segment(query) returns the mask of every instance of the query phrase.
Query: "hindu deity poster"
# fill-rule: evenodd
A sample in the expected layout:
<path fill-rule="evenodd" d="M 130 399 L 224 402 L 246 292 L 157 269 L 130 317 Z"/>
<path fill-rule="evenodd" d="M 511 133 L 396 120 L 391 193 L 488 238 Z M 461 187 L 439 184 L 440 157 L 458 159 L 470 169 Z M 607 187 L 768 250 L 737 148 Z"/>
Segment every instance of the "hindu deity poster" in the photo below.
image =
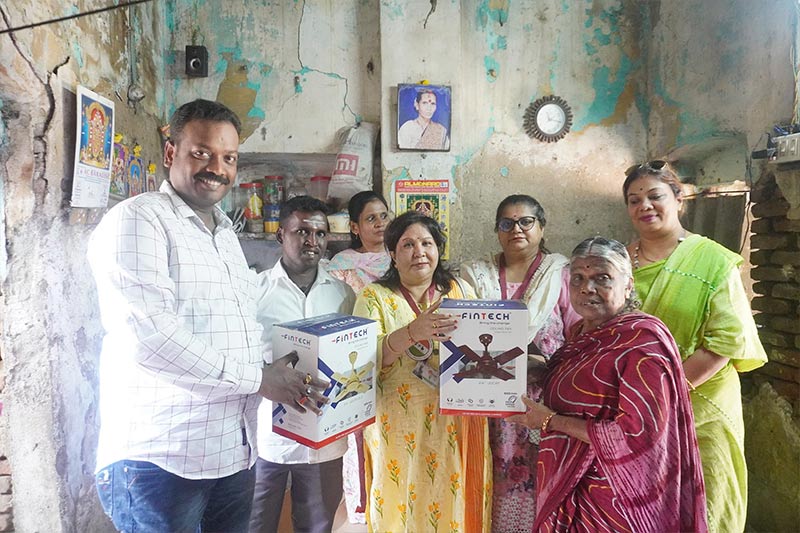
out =
<path fill-rule="evenodd" d="M 449 197 L 450 185 L 448 180 L 426 180 L 422 179 L 416 180 L 398 180 L 395 184 L 395 204 L 397 214 L 412 210 L 422 213 L 436 220 L 446 237 L 449 230 Z M 449 259 L 449 246 L 446 246 L 442 259 Z"/>
<path fill-rule="evenodd" d="M 113 159 L 114 111 L 114 103 L 83 87 L 78 85 L 77 96 L 77 122 L 75 159 L 71 207 L 103 207 L 107 205 L 111 180 Z"/>
<path fill-rule="evenodd" d="M 128 147 L 122 143 L 122 134 L 115 134 L 114 157 L 112 176 L 110 187 L 110 195 L 118 199 L 122 199 L 127 198 L 129 193 L 127 179 L 127 163 L 129 151 Z"/>

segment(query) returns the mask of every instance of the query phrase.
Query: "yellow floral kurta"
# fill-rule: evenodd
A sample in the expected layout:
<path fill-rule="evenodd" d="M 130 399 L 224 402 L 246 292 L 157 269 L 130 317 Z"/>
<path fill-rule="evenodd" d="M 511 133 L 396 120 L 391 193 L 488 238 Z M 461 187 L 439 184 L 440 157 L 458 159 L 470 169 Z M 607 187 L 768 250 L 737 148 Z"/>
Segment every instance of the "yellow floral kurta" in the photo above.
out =
<path fill-rule="evenodd" d="M 368 491 L 367 522 L 371 532 L 466 532 L 489 531 L 491 496 L 491 453 L 489 447 L 486 418 L 438 415 L 438 389 L 434 389 L 411 373 L 417 362 L 402 356 L 391 366 L 381 370 L 378 381 L 376 423 L 365 429 L 366 473 Z M 379 368 L 381 364 L 382 339 L 386 334 L 403 327 L 414 319 L 415 315 L 403 297 L 378 284 L 371 284 L 363 290 L 355 305 L 354 314 L 378 321 Z M 455 284 L 448 297 L 465 298 L 459 286 Z M 439 359 L 437 351 L 427 362 L 434 368 L 438 368 Z M 468 298 L 475 298 L 471 290 L 466 289 Z"/>

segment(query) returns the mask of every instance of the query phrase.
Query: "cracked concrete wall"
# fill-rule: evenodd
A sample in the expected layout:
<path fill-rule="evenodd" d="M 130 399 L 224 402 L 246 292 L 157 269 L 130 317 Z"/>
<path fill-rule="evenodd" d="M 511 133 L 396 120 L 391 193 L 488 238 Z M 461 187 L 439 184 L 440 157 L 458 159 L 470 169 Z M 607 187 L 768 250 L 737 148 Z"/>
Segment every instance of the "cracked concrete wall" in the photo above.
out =
<path fill-rule="evenodd" d="M 335 134 L 339 129 L 362 121 L 378 122 L 380 94 L 379 79 L 381 52 L 379 47 L 378 0 L 325 0 L 294 2 L 209 2 L 190 0 L 176 0 L 166 5 L 165 22 L 171 37 L 167 47 L 168 64 L 166 89 L 161 104 L 170 112 L 185 101 L 198 97 L 217 99 L 234 109 L 243 120 L 242 152 L 336 153 Z M 189 44 L 206 46 L 209 52 L 209 77 L 188 80 L 182 75 L 184 47 Z"/>
<path fill-rule="evenodd" d="M 142 144 L 146 152 L 161 158 L 157 128 L 161 120 L 154 97 L 160 66 L 160 16 L 149 6 L 125 9 L 0 36 L 0 177 L 4 185 L 3 204 L 7 260 L 1 262 L 7 273 L 1 284 L 2 350 L 6 375 L 2 428 L 13 478 L 13 518 L 16 531 L 99 532 L 112 530 L 96 499 L 93 477 L 97 426 L 96 360 L 102 332 L 97 312 L 94 285 L 84 259 L 87 238 L 93 226 L 69 223 L 70 163 L 74 146 L 75 86 L 83 85 L 117 102 L 117 128 Z M 13 0 L 0 5 L 0 29 L 77 13 L 78 8 L 56 1 Z M 131 60 L 135 61 L 147 97 L 136 114 L 123 103 L 129 81 Z M 135 50 L 128 50 L 126 36 L 132 27 Z M 82 3 L 83 10 L 106 6 L 100 2 Z"/>
<path fill-rule="evenodd" d="M 629 232 L 620 192 L 622 170 L 646 152 L 644 63 L 639 31 L 644 13 L 638 2 L 619 0 L 585 2 L 543 1 L 534 3 L 491 0 L 456 2 L 405 1 L 397 0 L 381 3 L 382 81 L 382 156 L 385 191 L 399 178 L 449 179 L 456 191 L 454 208 L 451 212 L 451 258 L 456 263 L 468 257 L 485 256 L 500 249 L 493 229 L 496 205 L 508 194 L 527 193 L 539 199 L 548 216 L 545 237 L 550 250 L 568 254 L 579 240 L 597 233 L 627 240 Z M 452 85 L 453 111 L 451 150 L 446 153 L 401 152 L 396 149 L 397 83 L 416 83 L 424 79 L 435 85 Z M 574 117 L 571 132 L 559 142 L 549 144 L 530 139 L 523 129 L 523 114 L 529 103 L 546 94 L 559 95 L 570 104 Z"/>

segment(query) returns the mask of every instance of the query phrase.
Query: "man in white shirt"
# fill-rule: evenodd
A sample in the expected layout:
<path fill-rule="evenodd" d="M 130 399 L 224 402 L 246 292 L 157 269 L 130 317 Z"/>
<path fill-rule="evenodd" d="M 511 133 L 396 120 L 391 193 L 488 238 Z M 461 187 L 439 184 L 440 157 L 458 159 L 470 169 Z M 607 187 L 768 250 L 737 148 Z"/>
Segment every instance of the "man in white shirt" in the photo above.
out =
<path fill-rule="evenodd" d="M 336 312 L 350 314 L 356 297 L 348 285 L 330 276 L 319 264 L 327 249 L 328 227 L 325 204 L 309 196 L 291 198 L 282 206 L 277 239 L 282 248 L 282 257 L 275 267 L 261 274 L 257 318 L 264 328 L 263 342 L 267 349 L 267 361 L 272 354 L 272 325 Z M 340 439 L 316 451 L 271 432 L 272 402 L 265 402 L 259 408 L 258 458 L 256 464 L 256 485 L 250 525 L 250 533 L 273 533 L 277 530 L 288 477 L 291 472 L 292 518 L 295 532 L 326 533 L 331 531 L 335 514 L 342 497 L 342 458 L 347 448 L 347 439 Z M 312 402 L 300 397 L 298 402 L 308 407 Z"/>
<path fill-rule="evenodd" d="M 253 490 L 257 412 L 260 396 L 283 402 L 308 394 L 310 399 L 323 398 L 313 387 L 325 388 L 323 380 L 304 384 L 305 375 L 287 366 L 288 358 L 264 369 L 260 326 L 256 320 L 257 276 L 249 270 L 229 218 L 216 205 L 233 185 L 237 170 L 240 121 L 230 109 L 216 102 L 197 100 L 181 106 L 172 117 L 163 161 L 170 175 L 158 191 L 139 195 L 112 207 L 91 236 L 87 256 L 96 281 L 102 321 L 106 332 L 100 358 L 99 386 L 101 426 L 97 454 L 96 486 L 102 506 L 119 531 L 206 531 L 247 532 Z"/>

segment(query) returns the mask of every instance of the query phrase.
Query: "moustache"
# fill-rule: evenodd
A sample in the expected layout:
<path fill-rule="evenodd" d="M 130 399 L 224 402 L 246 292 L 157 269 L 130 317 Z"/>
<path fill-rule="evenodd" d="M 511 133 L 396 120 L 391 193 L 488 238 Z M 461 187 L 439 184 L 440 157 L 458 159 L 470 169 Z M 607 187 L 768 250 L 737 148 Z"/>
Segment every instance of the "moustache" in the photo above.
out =
<path fill-rule="evenodd" d="M 211 180 L 219 182 L 227 186 L 230 182 L 230 180 L 224 176 L 218 175 L 211 172 L 200 172 L 192 176 L 196 179 L 200 179 Z"/>

